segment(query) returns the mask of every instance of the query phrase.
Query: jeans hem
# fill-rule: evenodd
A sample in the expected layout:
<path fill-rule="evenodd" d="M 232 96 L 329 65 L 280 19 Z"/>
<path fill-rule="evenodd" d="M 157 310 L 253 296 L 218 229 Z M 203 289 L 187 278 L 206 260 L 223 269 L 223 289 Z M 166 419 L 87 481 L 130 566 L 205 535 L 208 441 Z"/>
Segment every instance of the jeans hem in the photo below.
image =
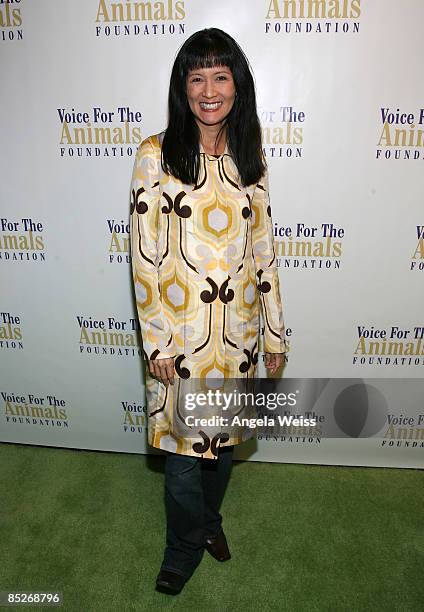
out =
<path fill-rule="evenodd" d="M 162 565 L 160 569 L 163 570 L 167 570 L 178 574 L 185 578 L 187 580 L 189 577 L 185 574 L 179 570 L 173 567 L 167 566 Z"/>

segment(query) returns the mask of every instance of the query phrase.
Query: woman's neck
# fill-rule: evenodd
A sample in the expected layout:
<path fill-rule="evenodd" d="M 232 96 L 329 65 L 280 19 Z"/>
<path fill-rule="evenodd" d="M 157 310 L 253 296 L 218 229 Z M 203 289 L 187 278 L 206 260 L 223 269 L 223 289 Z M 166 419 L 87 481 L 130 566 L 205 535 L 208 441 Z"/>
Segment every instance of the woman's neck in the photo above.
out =
<path fill-rule="evenodd" d="M 200 141 L 206 153 L 213 155 L 222 155 L 225 149 L 226 145 L 226 129 L 219 131 L 221 129 L 221 125 L 213 126 L 206 126 L 202 124 L 198 124 L 200 131 Z M 216 140 L 219 132 L 218 141 Z"/>

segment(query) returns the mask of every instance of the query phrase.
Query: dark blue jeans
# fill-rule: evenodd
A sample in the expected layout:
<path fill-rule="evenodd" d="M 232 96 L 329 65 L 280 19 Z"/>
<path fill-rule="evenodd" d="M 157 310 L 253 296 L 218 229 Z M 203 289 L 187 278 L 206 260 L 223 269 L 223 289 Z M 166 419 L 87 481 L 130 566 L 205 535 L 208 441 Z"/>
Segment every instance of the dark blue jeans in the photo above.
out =
<path fill-rule="evenodd" d="M 187 579 L 191 576 L 203 557 L 206 536 L 215 536 L 221 531 L 222 517 L 219 511 L 230 475 L 234 446 L 220 447 L 217 460 L 206 459 L 171 453 L 167 454 L 165 466 L 165 504 L 167 524 L 165 553 L 161 568 L 172 570 L 181 574 Z"/>

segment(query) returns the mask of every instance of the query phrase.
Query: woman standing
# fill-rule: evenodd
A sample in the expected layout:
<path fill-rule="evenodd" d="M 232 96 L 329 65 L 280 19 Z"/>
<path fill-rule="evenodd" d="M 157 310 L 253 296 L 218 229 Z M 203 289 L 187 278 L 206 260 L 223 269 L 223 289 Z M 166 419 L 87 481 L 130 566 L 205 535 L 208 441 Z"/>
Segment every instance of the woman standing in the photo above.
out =
<path fill-rule="evenodd" d="M 210 28 L 194 33 L 182 46 L 175 60 L 171 76 L 168 101 L 169 117 L 167 130 L 143 140 L 136 153 L 131 188 L 130 229 L 133 279 L 145 359 L 149 366 L 146 376 L 146 392 L 148 411 L 148 441 L 153 446 L 167 451 L 165 474 L 165 497 L 167 525 L 165 554 L 156 583 L 157 589 L 169 593 L 179 593 L 200 562 L 205 549 L 220 562 L 230 558 L 219 509 L 231 471 L 233 446 L 246 439 L 240 434 L 210 436 L 200 428 L 192 427 L 190 435 L 181 434 L 181 394 L 177 391 L 179 384 L 212 379 L 250 379 L 254 377 L 258 360 L 259 310 L 263 314 L 265 365 L 272 374 L 281 366 L 285 350 L 283 318 L 268 190 L 268 175 L 262 152 L 253 78 L 246 57 L 234 39 L 220 29 Z"/>

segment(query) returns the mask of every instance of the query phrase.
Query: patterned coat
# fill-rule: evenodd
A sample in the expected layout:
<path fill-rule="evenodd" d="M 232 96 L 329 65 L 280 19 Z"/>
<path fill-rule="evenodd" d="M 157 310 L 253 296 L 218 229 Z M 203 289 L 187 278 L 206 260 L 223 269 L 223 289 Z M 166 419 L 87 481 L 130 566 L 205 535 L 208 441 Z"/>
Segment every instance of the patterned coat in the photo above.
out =
<path fill-rule="evenodd" d="M 161 167 L 161 151 L 162 133 L 145 138 L 136 152 L 131 185 L 130 218 L 130 243 L 133 281 L 145 359 L 175 357 L 175 385 L 166 386 L 151 375 L 146 366 L 146 390 L 149 444 L 164 450 L 187 455 L 215 458 L 220 444 L 237 444 L 252 436 L 254 432 L 248 431 L 234 435 L 227 440 L 217 435 L 213 439 L 198 428 L 192 430 L 192 437 L 179 434 L 177 424 L 181 399 L 179 385 L 196 381 L 198 385 L 209 379 L 253 378 L 256 372 L 260 328 L 259 313 L 261 308 L 264 326 L 263 351 L 272 353 L 285 353 L 284 326 L 268 190 L 268 173 L 258 183 L 245 187 L 241 185 L 237 170 L 227 146 L 222 156 L 212 156 L 201 149 L 201 170 L 196 186 L 188 185 L 164 173 Z"/>

